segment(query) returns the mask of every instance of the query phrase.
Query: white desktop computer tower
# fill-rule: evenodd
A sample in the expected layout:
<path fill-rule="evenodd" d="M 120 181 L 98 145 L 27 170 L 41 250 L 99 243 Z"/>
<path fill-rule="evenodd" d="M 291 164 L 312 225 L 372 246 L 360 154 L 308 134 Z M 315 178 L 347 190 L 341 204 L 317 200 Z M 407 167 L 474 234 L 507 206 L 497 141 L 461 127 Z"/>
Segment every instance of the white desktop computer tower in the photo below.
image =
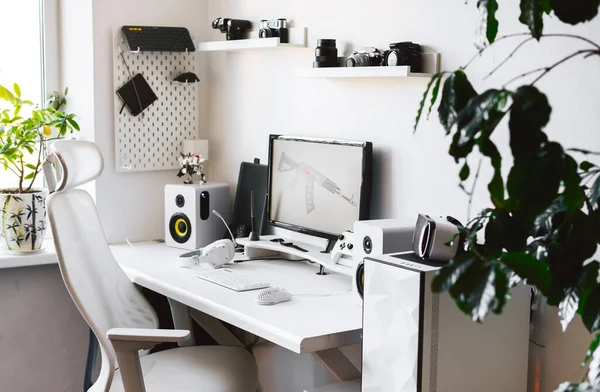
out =
<path fill-rule="evenodd" d="M 483 324 L 477 324 L 459 310 L 448 293 L 431 293 L 431 282 L 438 268 L 427 264 L 411 252 L 389 255 L 369 257 L 364 259 L 365 274 L 363 320 L 362 392 L 485 392 L 527 391 L 527 378 L 530 300 L 530 289 L 522 284 L 511 291 L 512 297 L 501 316 L 488 315 Z"/>

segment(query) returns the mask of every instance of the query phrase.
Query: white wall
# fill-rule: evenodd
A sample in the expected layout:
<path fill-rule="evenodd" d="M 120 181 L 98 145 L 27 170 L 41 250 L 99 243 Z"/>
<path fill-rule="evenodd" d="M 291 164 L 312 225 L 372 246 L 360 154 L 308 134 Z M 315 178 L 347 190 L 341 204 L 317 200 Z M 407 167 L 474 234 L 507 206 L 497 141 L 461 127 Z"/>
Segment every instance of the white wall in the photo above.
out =
<path fill-rule="evenodd" d="M 127 173 L 117 173 L 115 169 L 113 100 L 116 96 L 113 87 L 113 29 L 124 25 L 169 26 L 184 26 L 189 28 L 193 36 L 198 37 L 205 28 L 203 22 L 206 17 L 206 2 L 202 0 L 175 0 L 150 2 L 142 0 L 93 0 L 94 62 L 94 107 L 95 141 L 102 150 L 105 160 L 105 171 L 96 184 L 97 207 L 109 241 L 114 242 L 125 242 L 126 238 L 133 240 L 164 239 L 164 184 L 179 182 L 174 171 Z M 200 136 L 206 133 L 207 118 L 206 111 L 206 89 L 200 85 Z M 199 72 L 198 76 L 205 84 L 207 79 L 203 72 Z M 198 54 L 199 66 L 203 69 L 202 55 Z"/>
<path fill-rule="evenodd" d="M 418 103 L 426 86 L 427 79 L 401 80 L 338 80 L 298 79 L 293 75 L 298 67 L 311 67 L 317 38 L 334 38 L 354 45 L 384 48 L 392 41 L 413 40 L 443 54 L 444 69 L 453 70 L 466 63 L 475 52 L 473 43 L 478 14 L 474 2 L 439 0 L 380 0 L 367 2 L 358 0 L 300 1 L 262 0 L 214 0 L 209 2 L 209 21 L 219 16 L 249 19 L 255 21 L 265 18 L 286 17 L 307 28 L 310 48 L 222 53 L 211 53 L 209 57 L 209 136 L 213 161 L 210 174 L 212 179 L 235 184 L 240 162 L 257 156 L 266 161 L 269 133 L 308 135 L 373 141 L 375 149 L 375 168 L 371 217 L 411 218 L 420 212 L 450 214 L 464 221 L 467 214 L 467 197 L 457 188 L 459 168 L 447 153 L 450 141 L 432 114 L 432 120 L 423 124 L 414 136 L 412 131 Z M 595 58 L 570 62 L 538 84 L 548 94 L 554 109 L 548 134 L 566 145 L 600 150 L 598 131 L 600 95 L 589 86 L 598 85 L 600 77 L 597 71 L 599 60 Z M 485 84 L 479 80 L 503 58 L 518 40 L 500 45 L 470 67 L 469 74 L 478 89 L 495 86 L 531 68 L 550 63 L 577 49 L 581 45 L 562 39 L 549 39 L 540 45 L 532 43 L 503 70 Z M 556 317 L 551 317 L 548 330 L 547 355 L 542 364 L 541 391 L 552 391 L 563 379 L 578 380 L 582 374 L 578 364 L 583 357 L 589 338 L 579 322 L 571 326 L 568 335 L 562 335 Z M 293 365 L 292 360 L 270 361 L 269 355 L 285 357 L 276 347 L 269 352 L 262 349 L 258 358 L 273 365 L 266 391 L 292 390 L 307 384 L 290 382 L 289 389 L 277 389 L 276 375 L 279 370 Z M 502 35 L 525 30 L 518 23 L 518 2 L 501 3 L 499 14 Z M 592 38 L 600 38 L 600 21 L 570 29 L 554 20 L 547 20 L 547 32 L 579 33 Z M 486 189 L 491 170 L 483 171 L 473 207 L 473 213 L 490 204 Z M 505 157 L 511 156 L 507 144 L 507 131 L 505 125 L 497 131 L 496 139 Z M 305 382 L 321 383 L 316 373 L 306 369 Z M 209 39 L 224 39 L 219 32 L 210 30 Z"/>
<path fill-rule="evenodd" d="M 82 391 L 88 338 L 88 328 L 72 301 L 62 281 L 57 265 L 43 266 L 0 270 L 0 391 L 27 392 L 42 391 L 65 392 L 77 392 Z"/>

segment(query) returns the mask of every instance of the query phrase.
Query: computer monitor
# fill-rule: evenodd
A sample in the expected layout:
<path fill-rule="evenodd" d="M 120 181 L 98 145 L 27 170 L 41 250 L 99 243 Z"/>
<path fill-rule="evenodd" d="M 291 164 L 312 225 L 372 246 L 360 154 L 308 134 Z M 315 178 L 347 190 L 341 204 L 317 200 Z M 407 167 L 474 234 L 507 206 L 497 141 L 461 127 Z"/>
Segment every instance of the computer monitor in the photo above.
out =
<path fill-rule="evenodd" d="M 331 239 L 347 230 L 352 230 L 355 221 L 369 219 L 369 213 L 371 192 L 372 146 L 371 142 L 321 139 L 315 138 L 271 135 L 269 148 L 268 219 L 271 224 L 298 232 Z"/>

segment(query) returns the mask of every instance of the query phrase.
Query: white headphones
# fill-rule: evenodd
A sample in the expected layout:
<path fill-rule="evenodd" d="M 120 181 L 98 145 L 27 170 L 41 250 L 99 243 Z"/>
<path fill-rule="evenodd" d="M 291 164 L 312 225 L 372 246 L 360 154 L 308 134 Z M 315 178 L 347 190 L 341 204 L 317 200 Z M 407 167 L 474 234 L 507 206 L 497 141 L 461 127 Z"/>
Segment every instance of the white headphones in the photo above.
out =
<path fill-rule="evenodd" d="M 227 239 L 223 239 L 214 242 L 201 249 L 200 249 L 180 255 L 178 259 L 180 264 L 180 266 L 190 268 L 198 268 L 201 263 L 205 263 L 213 268 L 217 268 L 234 259 L 235 253 L 235 247 L 232 241 Z"/>

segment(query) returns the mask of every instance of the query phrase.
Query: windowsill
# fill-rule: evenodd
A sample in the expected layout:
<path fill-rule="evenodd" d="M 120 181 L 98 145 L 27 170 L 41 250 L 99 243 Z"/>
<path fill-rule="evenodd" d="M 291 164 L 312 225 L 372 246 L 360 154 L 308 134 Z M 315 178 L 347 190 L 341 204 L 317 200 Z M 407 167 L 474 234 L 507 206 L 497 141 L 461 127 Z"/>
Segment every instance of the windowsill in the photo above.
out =
<path fill-rule="evenodd" d="M 46 249 L 33 253 L 20 253 L 0 252 L 0 269 L 14 268 L 34 266 L 42 265 L 55 264 L 58 262 L 54 246 L 51 240 L 46 241 Z"/>

